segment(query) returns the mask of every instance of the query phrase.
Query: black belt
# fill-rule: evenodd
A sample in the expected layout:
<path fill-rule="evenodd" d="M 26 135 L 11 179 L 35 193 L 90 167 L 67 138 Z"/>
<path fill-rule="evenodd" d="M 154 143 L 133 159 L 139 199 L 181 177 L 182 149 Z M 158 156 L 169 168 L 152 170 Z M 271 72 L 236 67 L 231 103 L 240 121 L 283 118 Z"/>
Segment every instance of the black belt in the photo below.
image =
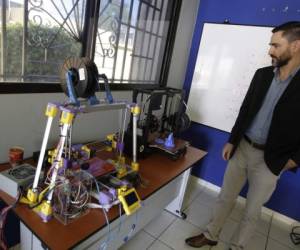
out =
<path fill-rule="evenodd" d="M 248 136 L 244 135 L 245 140 L 253 147 L 260 150 L 264 150 L 265 146 L 266 145 L 255 143 L 257 142 L 253 142 Z"/>

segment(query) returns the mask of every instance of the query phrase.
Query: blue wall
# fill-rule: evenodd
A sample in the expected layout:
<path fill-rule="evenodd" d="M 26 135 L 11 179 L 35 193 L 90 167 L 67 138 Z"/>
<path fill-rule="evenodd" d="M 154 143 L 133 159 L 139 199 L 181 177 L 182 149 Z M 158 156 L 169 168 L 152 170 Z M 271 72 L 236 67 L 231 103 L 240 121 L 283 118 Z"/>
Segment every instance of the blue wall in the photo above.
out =
<path fill-rule="evenodd" d="M 300 1 L 290 0 L 283 1 L 277 0 L 266 0 L 262 1 L 256 0 L 200 0 L 200 4 L 188 63 L 184 85 L 184 89 L 189 93 L 198 52 L 204 22 L 222 23 L 226 20 L 233 24 L 264 26 L 275 26 L 284 22 L 295 20 L 300 20 Z M 184 137 L 191 141 L 192 145 L 208 151 L 208 154 L 193 170 L 192 174 L 221 187 L 226 166 L 226 162 L 221 157 L 222 147 L 227 140 L 229 135 L 227 132 L 222 131 L 193 122 L 191 127 L 188 131 L 184 133 Z M 266 206 L 272 209 L 300 221 L 300 203 L 298 202 L 300 190 L 300 170 L 296 174 L 289 172 L 282 174 L 276 190 L 272 197 Z M 246 190 L 245 188 L 241 193 L 245 197 Z"/>

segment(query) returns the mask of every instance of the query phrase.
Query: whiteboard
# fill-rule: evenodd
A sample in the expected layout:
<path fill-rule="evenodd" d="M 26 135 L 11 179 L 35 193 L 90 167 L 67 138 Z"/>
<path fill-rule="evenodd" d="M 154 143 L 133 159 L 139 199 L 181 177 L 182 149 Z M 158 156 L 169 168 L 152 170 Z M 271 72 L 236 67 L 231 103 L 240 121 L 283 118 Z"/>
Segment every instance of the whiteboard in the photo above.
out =
<path fill-rule="evenodd" d="M 230 132 L 236 119 L 240 107 L 255 72 L 258 68 L 271 65 L 271 59 L 268 53 L 272 27 L 241 26 L 243 25 L 213 24 L 205 23 L 203 29 L 200 46 L 194 71 L 188 102 L 189 112 L 192 121 L 203 124 L 222 130 Z"/>

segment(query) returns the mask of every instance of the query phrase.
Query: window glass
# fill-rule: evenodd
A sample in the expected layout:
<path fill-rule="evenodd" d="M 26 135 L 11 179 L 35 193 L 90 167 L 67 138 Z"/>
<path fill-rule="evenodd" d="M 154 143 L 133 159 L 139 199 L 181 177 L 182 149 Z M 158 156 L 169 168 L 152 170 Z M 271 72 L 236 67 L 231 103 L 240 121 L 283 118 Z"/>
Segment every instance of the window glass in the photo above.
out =
<path fill-rule="evenodd" d="M 74 56 L 79 57 L 87 55 L 93 57 L 100 74 L 106 74 L 111 83 L 132 84 L 159 84 L 162 62 L 165 52 L 171 12 L 175 1 L 167 0 L 99 0 L 92 1 L 84 0 L 1 0 L 0 5 L 0 82 L 59 83 L 59 71 L 66 58 Z M 98 24 L 96 18 L 86 19 L 86 13 L 89 9 L 89 16 L 98 15 Z M 100 3 L 99 13 L 96 10 L 96 3 Z M 88 8 L 89 4 L 94 5 L 95 8 Z M 88 23 L 94 26 L 88 27 Z M 95 44 L 93 48 L 91 44 Z"/>
<path fill-rule="evenodd" d="M 146 83 L 159 84 L 158 82 L 165 43 L 167 32 L 162 32 L 168 30 L 169 20 L 167 8 L 173 1 L 145 0 L 118 0 L 113 1 L 107 0 L 102 0 L 100 7 L 97 36 L 94 60 L 100 73 L 105 73 L 112 83 Z"/>
<path fill-rule="evenodd" d="M 3 65 L 1 73 L 2 80 L 6 81 L 45 82 L 55 82 L 59 81 L 58 76 L 59 69 L 65 59 L 70 56 L 79 56 L 81 51 L 81 44 L 80 37 L 82 33 L 86 0 L 58 0 L 54 1 L 32 0 L 27 1 L 21 0 L 8 0 L 6 3 L 6 16 L 1 11 L 1 31 L 5 33 L 1 41 L 1 65 Z"/>

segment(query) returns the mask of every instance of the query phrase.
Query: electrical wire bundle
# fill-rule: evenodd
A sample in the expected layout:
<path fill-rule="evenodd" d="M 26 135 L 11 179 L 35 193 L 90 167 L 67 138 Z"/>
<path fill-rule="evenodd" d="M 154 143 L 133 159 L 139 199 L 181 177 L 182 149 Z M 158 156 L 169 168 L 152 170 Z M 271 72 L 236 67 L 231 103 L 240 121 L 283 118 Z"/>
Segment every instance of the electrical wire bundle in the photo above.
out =
<path fill-rule="evenodd" d="M 119 223 L 117 227 L 118 228 L 116 231 L 112 232 L 110 223 L 108 218 L 108 214 L 107 210 L 104 205 L 101 204 L 100 195 L 100 189 L 99 184 L 95 177 L 86 172 L 87 175 L 90 175 L 95 185 L 98 195 L 98 203 L 100 204 L 90 203 L 87 205 L 91 208 L 98 208 L 102 209 L 105 219 L 108 230 L 107 231 L 107 235 L 105 241 L 100 245 L 99 250 L 106 250 L 110 243 L 120 234 L 121 230 L 121 228 L 124 222 L 122 218 L 122 206 L 120 202 L 116 202 L 114 205 L 118 204 L 119 208 Z M 138 212 L 136 212 L 135 216 L 135 220 L 133 224 L 131 226 L 128 233 L 123 237 L 123 241 L 126 242 L 132 237 L 135 230 L 138 224 Z"/>
<path fill-rule="evenodd" d="M 65 224 L 66 224 L 71 220 L 78 217 L 87 212 L 88 204 L 90 200 L 90 194 L 89 194 L 91 187 L 92 182 L 88 175 L 86 175 L 84 171 L 79 171 L 81 172 L 71 174 L 71 172 L 66 176 L 64 181 L 54 189 L 54 204 L 53 208 L 55 213 L 54 213 L 57 218 Z"/>

